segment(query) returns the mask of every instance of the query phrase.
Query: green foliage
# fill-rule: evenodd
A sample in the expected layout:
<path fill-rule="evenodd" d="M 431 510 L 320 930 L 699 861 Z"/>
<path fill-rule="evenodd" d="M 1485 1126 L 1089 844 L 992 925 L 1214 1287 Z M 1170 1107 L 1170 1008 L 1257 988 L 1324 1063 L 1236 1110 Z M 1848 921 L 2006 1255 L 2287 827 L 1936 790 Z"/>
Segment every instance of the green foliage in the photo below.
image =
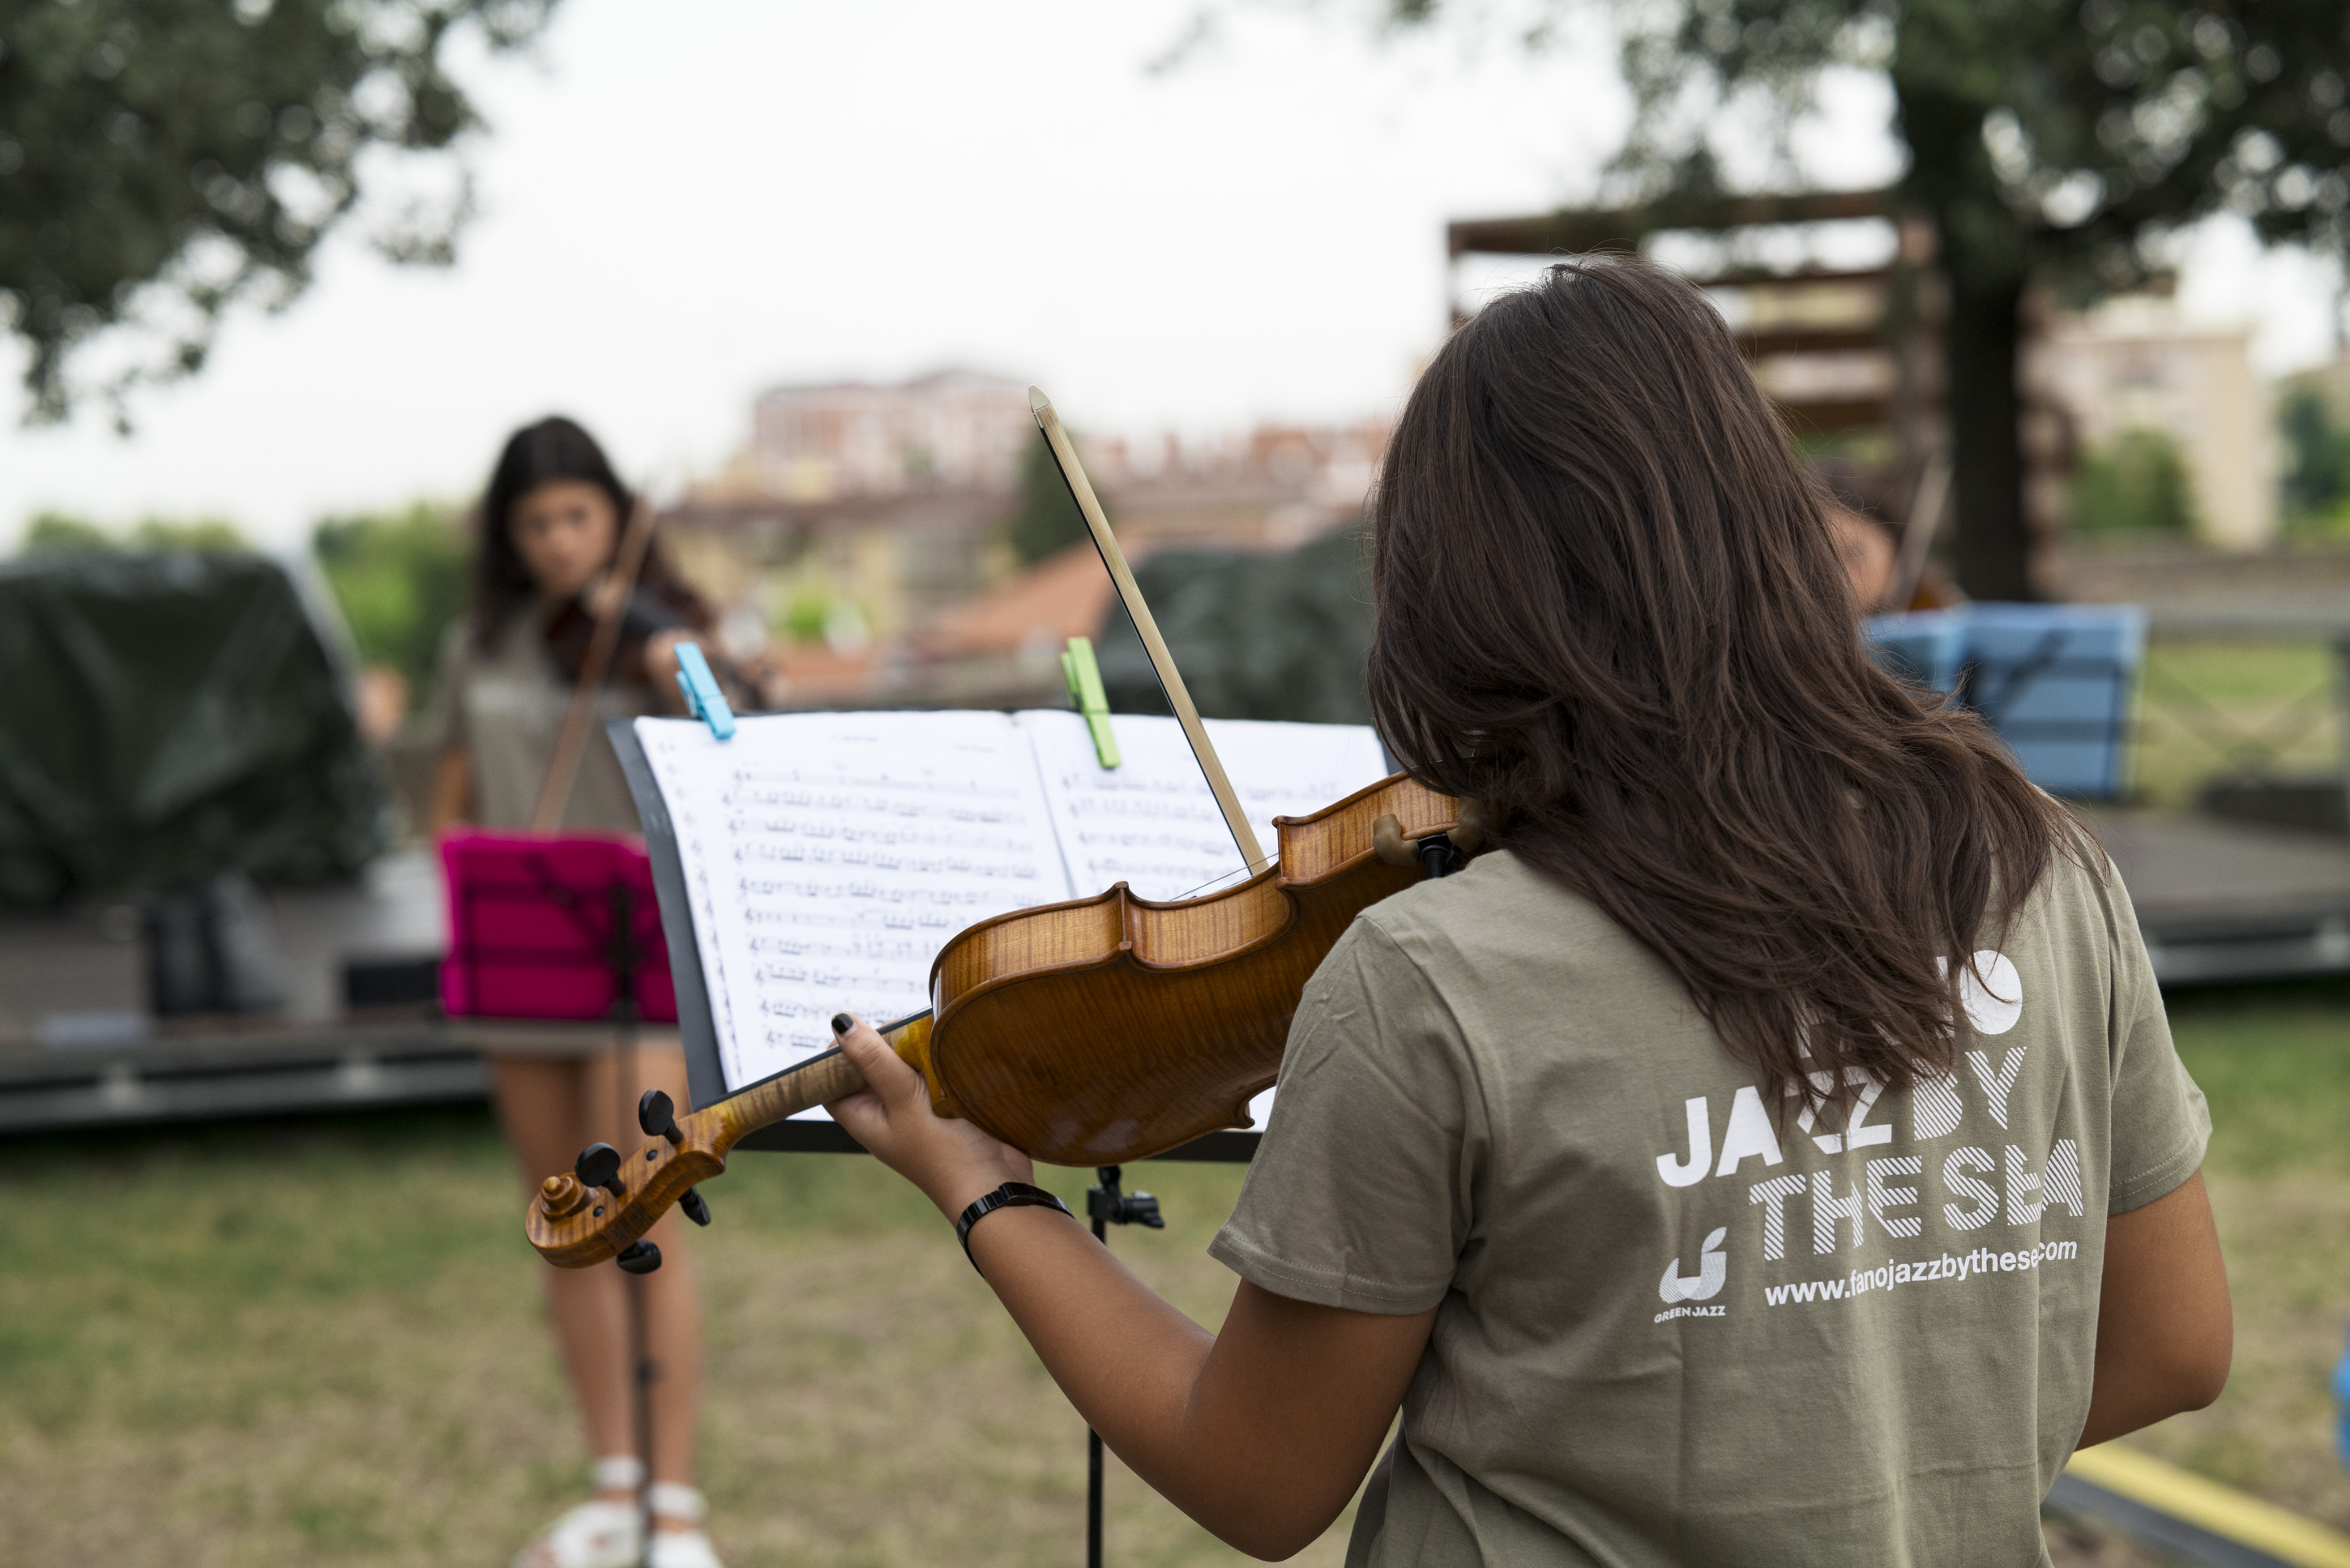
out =
<path fill-rule="evenodd" d="M 239 552 L 251 550 L 251 543 L 234 523 L 218 518 L 172 519 L 149 516 L 134 525 L 130 537 L 130 548 L 142 551 L 169 551 Z"/>
<path fill-rule="evenodd" d="M 2289 393 L 2279 410 L 2279 427 L 2287 449 L 2288 463 L 2281 483 L 2288 527 L 2298 533 L 2330 533 L 2350 514 L 2350 433 L 2336 425 L 2331 406 L 2319 391 L 2303 387 Z"/>
<path fill-rule="evenodd" d="M 26 556 L 109 551 L 120 547 L 117 538 L 100 526 L 86 519 L 52 511 L 43 511 L 30 521 L 20 541 L 20 551 Z"/>
<path fill-rule="evenodd" d="M 1897 130 L 1910 154 L 1902 193 L 1938 219 L 1947 266 L 1962 276 L 2044 276 L 2083 297 L 2139 283 L 2155 262 L 2144 244 L 2162 231 L 2223 210 L 2247 216 L 2265 242 L 2305 242 L 2340 254 L 2350 243 L 2350 15 L 2334 0 L 2268 0 L 2257 6 L 2219 6 L 2165 0 L 2088 0 L 2079 5 L 2009 0 L 1666 0 L 1628 33 L 1623 61 L 1639 111 L 1617 168 L 1646 193 L 1713 190 L 1725 140 L 1742 133 L 1741 119 L 1706 110 L 1736 100 L 1773 106 L 1782 139 L 1811 107 L 1823 71 L 1846 66 L 1884 72 L 1895 92 Z M 1555 10 L 1579 9 L 1578 0 L 1553 0 Z"/>
<path fill-rule="evenodd" d="M 313 550 L 340 605 L 363 660 L 400 671 L 421 705 L 433 680 L 439 648 L 447 628 L 464 613 L 469 595 L 470 547 L 457 507 L 421 500 L 401 511 L 325 519 L 313 530 Z"/>
<path fill-rule="evenodd" d="M 78 349 L 108 327 L 131 326 L 144 346 L 139 358 L 96 388 L 122 417 L 123 397 L 136 384 L 190 374 L 201 367 L 225 307 L 243 297 L 281 306 L 307 287 L 317 243 L 359 202 L 361 166 L 388 150 L 445 153 L 479 120 L 442 61 L 451 40 L 467 22 L 494 48 L 513 47 L 539 31 L 555 0 L 14 0 L 0 14 L 0 312 L 30 349 L 24 379 L 35 421 L 63 419 L 80 392 L 66 372 Z M 462 173 L 450 200 L 387 215 L 375 242 L 394 261 L 446 262 L 471 202 Z"/>
<path fill-rule="evenodd" d="M 2142 429 L 2126 431 L 2087 453 L 2074 479 L 2073 493 L 2073 528 L 2081 534 L 2191 534 L 2195 516 L 2191 481 L 2178 443 L 2166 432 Z"/>
<path fill-rule="evenodd" d="M 794 644 L 805 646 L 823 642 L 835 597 L 828 585 L 816 582 L 800 584 L 792 593 L 785 607 L 783 621 L 787 636 Z"/>
<path fill-rule="evenodd" d="M 1036 563 L 1089 537 L 1083 517 L 1047 446 L 1040 440 L 1027 446 L 1020 473 L 1018 505 L 1005 523 L 1006 538 L 1023 565 Z"/>
<path fill-rule="evenodd" d="M 142 519 L 122 536 L 89 520 L 66 514 L 46 511 L 36 515 L 24 534 L 20 547 L 26 555 L 79 553 L 128 549 L 144 551 L 243 552 L 252 549 L 250 542 L 234 523 L 220 518 L 174 519 L 152 516 Z"/>

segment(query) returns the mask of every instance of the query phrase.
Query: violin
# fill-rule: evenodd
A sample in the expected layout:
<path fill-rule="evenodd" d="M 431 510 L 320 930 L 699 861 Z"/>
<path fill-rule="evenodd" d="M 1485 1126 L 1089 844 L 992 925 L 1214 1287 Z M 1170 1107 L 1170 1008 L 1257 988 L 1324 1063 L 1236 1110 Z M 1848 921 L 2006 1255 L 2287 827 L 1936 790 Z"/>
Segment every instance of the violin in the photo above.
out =
<path fill-rule="evenodd" d="M 1136 898 L 1123 881 L 1094 898 L 1016 910 L 965 929 L 944 947 L 931 969 L 931 1010 L 882 1028 L 883 1037 L 923 1075 L 936 1113 L 966 1119 L 1035 1160 L 1072 1167 L 1119 1165 L 1163 1152 L 1222 1127 L 1250 1126 L 1249 1100 L 1274 1083 L 1303 986 L 1359 910 L 1471 853 L 1482 840 L 1474 811 L 1399 774 L 1304 818 L 1277 817 L 1279 863 L 1227 889 L 1170 903 Z M 681 1119 L 660 1090 L 639 1102 L 639 1125 L 658 1140 L 627 1161 L 606 1145 L 592 1146 L 573 1173 L 546 1178 L 526 1217 L 528 1239 L 546 1260 L 566 1268 L 659 1253 L 639 1239 L 665 1210 L 724 1169 L 729 1150 L 751 1131 L 863 1088 L 865 1082 L 837 1046 Z"/>
<path fill-rule="evenodd" d="M 1166 903 L 1137 898 L 1124 882 L 1096 897 L 1014 911 L 977 924 L 951 940 L 931 966 L 929 1011 L 882 1027 L 883 1037 L 923 1076 L 937 1114 L 966 1119 L 1035 1159 L 1073 1167 L 1118 1165 L 1160 1153 L 1222 1127 L 1249 1126 L 1248 1101 L 1274 1083 L 1303 986 L 1357 913 L 1426 875 L 1446 875 L 1483 843 L 1475 808 L 1398 774 L 1306 816 L 1276 818 L 1278 857 L 1263 856 L 1049 400 L 1032 389 L 1032 407 L 1253 876 L 1234 887 Z M 861 1075 L 837 1046 L 681 1119 L 659 1090 L 639 1102 L 639 1126 L 657 1140 L 629 1159 L 603 1143 L 584 1151 L 571 1173 L 546 1177 L 525 1218 L 529 1241 L 551 1263 L 579 1268 L 613 1257 L 630 1272 L 659 1267 L 659 1250 L 639 1239 L 672 1203 L 707 1224 L 697 1185 L 723 1172 L 731 1148 L 753 1130 L 865 1087 Z"/>
<path fill-rule="evenodd" d="M 653 508 L 640 493 L 619 539 L 603 592 L 584 592 L 563 605 L 544 628 L 545 644 L 572 685 L 571 700 L 535 798 L 530 825 L 534 831 L 552 831 L 560 823 L 592 724 L 598 696 L 617 659 L 628 662 L 642 680 L 646 645 L 660 632 L 692 628 L 675 607 L 639 582 L 650 545 L 654 524 Z M 735 704 L 747 686 L 733 665 L 708 649 L 704 655 Z M 591 595 L 604 601 L 591 607 Z"/>
<path fill-rule="evenodd" d="M 612 660 L 621 670 L 633 670 L 641 680 L 644 650 L 650 639 L 662 631 L 695 629 L 679 610 L 653 590 L 640 586 L 634 587 L 620 607 Z M 564 602 L 542 629 L 545 645 L 566 681 L 577 683 L 585 670 L 597 627 L 598 614 L 588 603 L 588 595 L 582 594 Z"/>

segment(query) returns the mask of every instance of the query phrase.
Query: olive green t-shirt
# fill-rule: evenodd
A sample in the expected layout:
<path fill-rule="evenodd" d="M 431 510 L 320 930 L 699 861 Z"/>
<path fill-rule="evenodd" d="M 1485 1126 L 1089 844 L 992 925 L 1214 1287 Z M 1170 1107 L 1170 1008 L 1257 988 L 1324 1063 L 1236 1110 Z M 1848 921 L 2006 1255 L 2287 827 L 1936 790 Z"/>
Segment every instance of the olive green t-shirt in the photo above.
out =
<path fill-rule="evenodd" d="M 1215 1256 L 1266 1291 L 1372 1314 L 1438 1313 L 1403 1407 L 1400 1433 L 1365 1492 L 1349 1568 L 1402 1565 L 2030 1565 L 2046 1562 L 2036 1510 L 2079 1437 L 2088 1407 L 2106 1218 L 2167 1195 L 2199 1169 L 2210 1126 L 2201 1096 L 2178 1060 L 2126 891 L 2062 855 L 1965 989 L 1970 1024 L 1955 1075 L 1888 1095 L 1864 1085 L 1854 1114 L 1774 1116 L 1754 1074 L 1728 1054 L 1666 963 L 1594 907 L 1500 851 L 1366 910 L 1308 985 L 1289 1039 L 1269 1127 Z"/>
<path fill-rule="evenodd" d="M 536 616 L 527 608 L 515 614 L 486 650 L 473 645 L 469 622 L 452 626 L 443 641 L 433 703 L 422 722 L 444 746 L 466 750 L 472 756 L 474 801 L 472 821 L 489 828 L 526 828 L 573 694 L 546 649 Z M 585 743 L 560 827 L 641 833 L 641 823 L 602 721 L 654 711 L 650 693 L 638 685 L 608 680 L 598 695 L 595 723 Z"/>

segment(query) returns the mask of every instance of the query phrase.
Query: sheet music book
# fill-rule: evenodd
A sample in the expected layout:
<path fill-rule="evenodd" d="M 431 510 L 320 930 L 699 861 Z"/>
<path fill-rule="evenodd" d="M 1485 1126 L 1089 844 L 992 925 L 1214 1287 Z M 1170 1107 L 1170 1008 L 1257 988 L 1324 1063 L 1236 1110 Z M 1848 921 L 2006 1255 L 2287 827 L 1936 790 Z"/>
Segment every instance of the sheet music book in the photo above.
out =
<path fill-rule="evenodd" d="M 830 1017 L 846 1010 L 879 1023 L 927 1008 L 929 967 L 946 941 L 972 924 L 1009 910 L 1097 894 L 1122 879 L 1140 897 L 1168 901 L 1239 881 L 1247 872 L 1175 719 L 1118 714 L 1112 721 L 1123 763 L 1103 770 L 1081 716 L 1068 711 L 808 712 L 744 718 L 725 742 L 694 720 L 636 719 L 633 733 L 673 834 L 721 1068 L 730 1094 L 831 1047 Z M 1274 816 L 1308 815 L 1387 775 L 1380 746 L 1369 727 L 1210 719 L 1205 724 L 1266 853 L 1276 853 Z"/>

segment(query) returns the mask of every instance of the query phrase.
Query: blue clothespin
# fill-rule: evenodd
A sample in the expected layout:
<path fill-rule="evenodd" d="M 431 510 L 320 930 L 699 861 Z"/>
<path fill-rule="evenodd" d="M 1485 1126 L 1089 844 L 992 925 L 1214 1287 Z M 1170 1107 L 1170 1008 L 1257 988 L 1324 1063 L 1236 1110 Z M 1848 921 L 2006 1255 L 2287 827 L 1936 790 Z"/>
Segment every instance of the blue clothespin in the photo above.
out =
<path fill-rule="evenodd" d="M 700 648 L 693 642 L 681 642 L 675 647 L 680 668 L 677 676 L 690 714 L 706 721 L 714 737 L 722 741 L 732 738 L 736 728 L 733 713 Z"/>
<path fill-rule="evenodd" d="M 1072 637 L 1060 659 L 1072 701 L 1086 721 L 1101 768 L 1114 769 L 1120 765 L 1121 758 L 1111 729 L 1106 694 L 1090 639 L 1083 637 Z"/>

